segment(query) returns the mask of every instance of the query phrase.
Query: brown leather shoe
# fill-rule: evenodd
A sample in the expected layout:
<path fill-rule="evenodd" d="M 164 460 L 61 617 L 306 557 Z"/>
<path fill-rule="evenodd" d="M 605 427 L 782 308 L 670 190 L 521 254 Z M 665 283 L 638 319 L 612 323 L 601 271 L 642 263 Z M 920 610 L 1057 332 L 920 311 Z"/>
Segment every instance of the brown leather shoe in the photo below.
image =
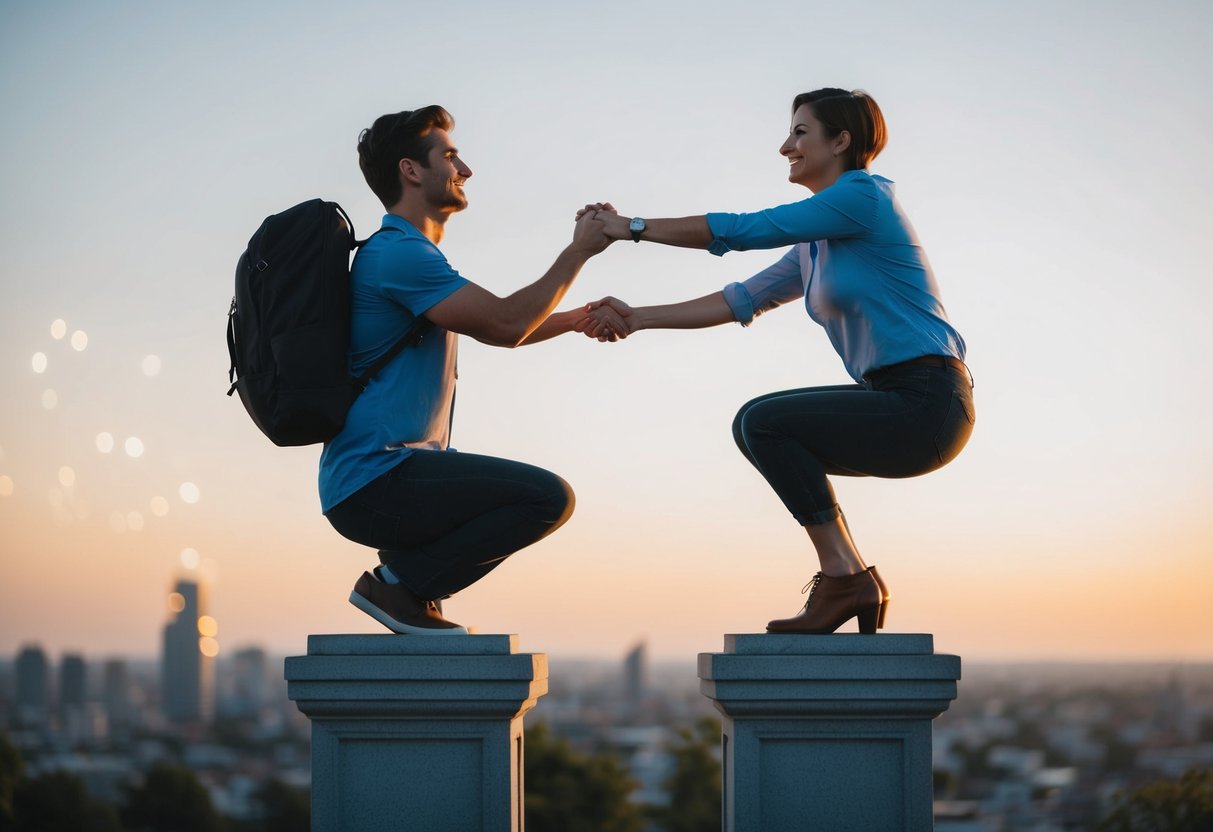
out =
<path fill-rule="evenodd" d="M 818 572 L 805 588 L 809 595 L 804 608 L 798 615 L 788 619 L 775 620 L 768 623 L 767 632 L 774 633 L 824 634 L 833 632 L 852 617 L 858 617 L 859 632 L 867 634 L 875 633 L 880 609 L 884 596 L 870 570 L 851 575 L 834 577 Z"/>
<path fill-rule="evenodd" d="M 888 607 L 891 596 L 887 587 L 878 573 L 875 566 L 867 568 L 880 590 L 882 599 L 876 626 L 878 630 L 885 628 L 885 621 Z"/>
<path fill-rule="evenodd" d="M 350 603 L 369 615 L 394 632 L 401 634 L 426 635 L 468 635 L 466 627 L 444 619 L 434 601 L 428 601 L 418 597 L 402 583 L 386 584 L 368 572 L 364 572 L 357 582 L 349 598 Z"/>

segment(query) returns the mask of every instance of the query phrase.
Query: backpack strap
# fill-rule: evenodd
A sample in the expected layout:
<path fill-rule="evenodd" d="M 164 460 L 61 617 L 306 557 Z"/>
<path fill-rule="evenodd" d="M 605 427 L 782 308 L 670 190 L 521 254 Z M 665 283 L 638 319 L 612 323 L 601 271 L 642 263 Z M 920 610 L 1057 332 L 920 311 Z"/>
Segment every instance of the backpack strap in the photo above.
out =
<path fill-rule="evenodd" d="M 376 361 L 360 376 L 354 381 L 357 395 L 364 391 L 372 379 L 398 355 L 408 347 L 417 345 L 428 331 L 433 328 L 433 323 L 423 316 L 418 316 L 409 327 L 404 336 Z"/>
<path fill-rule="evenodd" d="M 237 367 L 235 336 L 235 322 L 234 317 L 237 307 L 235 295 L 233 297 L 229 313 L 227 332 L 227 343 L 230 361 L 229 377 L 230 387 L 226 395 L 230 397 L 237 388 L 235 377 L 236 377 Z"/>
<path fill-rule="evenodd" d="M 360 376 L 354 380 L 355 388 L 355 396 L 365 391 L 371 380 L 406 348 L 417 345 L 433 326 L 432 322 L 423 316 L 417 316 L 401 338 L 391 347 Z M 402 229 L 391 226 L 383 226 L 363 241 L 354 240 L 353 247 L 357 248 L 363 246 L 376 235 L 385 231 L 394 231 L 405 233 Z"/>

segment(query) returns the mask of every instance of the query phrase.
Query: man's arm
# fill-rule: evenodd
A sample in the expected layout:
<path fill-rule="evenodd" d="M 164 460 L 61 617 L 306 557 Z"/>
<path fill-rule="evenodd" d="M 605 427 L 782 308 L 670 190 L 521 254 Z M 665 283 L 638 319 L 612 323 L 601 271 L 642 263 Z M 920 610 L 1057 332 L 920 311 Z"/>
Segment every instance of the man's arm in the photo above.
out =
<path fill-rule="evenodd" d="M 437 326 L 472 337 L 487 344 L 511 348 L 568 331 L 559 327 L 567 322 L 570 329 L 585 314 L 577 309 L 557 316 L 552 316 L 552 312 L 575 280 L 581 268 L 590 257 L 604 250 L 612 242 L 604 235 L 602 221 L 588 214 L 577 221 L 572 242 L 560 253 L 553 264 L 541 278 L 502 299 L 474 283 L 468 283 L 426 311 L 425 315 Z M 557 319 L 546 327 L 547 334 L 532 340 L 532 336 L 550 317 Z M 575 313 L 579 318 L 570 318 Z"/>

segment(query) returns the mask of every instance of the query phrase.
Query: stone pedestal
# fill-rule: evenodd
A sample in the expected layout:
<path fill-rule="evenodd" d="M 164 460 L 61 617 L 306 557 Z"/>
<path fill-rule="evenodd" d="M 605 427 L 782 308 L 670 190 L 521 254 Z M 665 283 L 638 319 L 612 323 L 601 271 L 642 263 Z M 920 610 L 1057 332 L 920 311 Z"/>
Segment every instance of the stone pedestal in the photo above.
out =
<path fill-rule="evenodd" d="M 313 635 L 308 638 L 308 655 L 287 658 L 284 666 L 289 696 L 312 722 L 312 828 L 314 832 L 386 832 L 390 830 L 425 830 L 429 832 L 521 832 L 523 825 L 522 757 L 523 753 L 523 716 L 547 690 L 548 670 L 545 654 L 517 654 L 516 635 L 488 635 L 429 637 L 386 635 Z"/>
<path fill-rule="evenodd" d="M 723 715 L 724 796 L 722 808 L 725 832 L 872 832 L 876 831 L 919 832 L 933 829 L 931 723 L 956 697 L 960 657 L 934 654 L 931 634 L 888 635 L 831 634 L 821 635 L 726 635 L 724 653 L 700 653 L 698 667 L 701 689 Z"/>

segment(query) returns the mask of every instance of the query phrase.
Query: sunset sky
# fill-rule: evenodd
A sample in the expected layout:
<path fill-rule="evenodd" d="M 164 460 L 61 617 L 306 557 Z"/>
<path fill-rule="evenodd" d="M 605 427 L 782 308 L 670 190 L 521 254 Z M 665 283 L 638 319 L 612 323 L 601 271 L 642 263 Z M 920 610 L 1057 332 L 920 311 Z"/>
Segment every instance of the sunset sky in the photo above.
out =
<path fill-rule="evenodd" d="M 950 318 L 968 341 L 978 414 L 975 436 L 957 462 L 921 479 L 834 482 L 862 552 L 892 587 L 889 632 L 934 632 L 936 649 L 972 659 L 1213 660 L 1213 284 L 1207 258 L 1213 174 L 1213 6 L 1206 2 L 876 2 L 865 4 L 671 2 L 665 3 L 2 3 L 0 15 L 0 658 L 36 641 L 49 651 L 156 656 L 173 581 L 187 575 L 205 581 L 222 651 L 257 643 L 278 652 L 303 653 L 307 633 L 382 631 L 345 599 L 376 553 L 341 538 L 320 514 L 315 481 L 319 448 L 277 449 L 259 433 L 227 389 L 226 318 L 236 260 L 263 217 L 317 195 L 341 202 L 365 237 L 383 214 L 357 169 L 355 138 L 379 114 L 438 102 L 455 114 L 454 140 L 472 171 L 468 210 L 450 221 L 442 248 L 460 273 L 503 295 L 538 277 L 570 237 L 577 206 L 610 199 L 628 216 L 755 210 L 803 198 L 779 155 L 794 94 L 826 85 L 866 88 L 885 110 L 891 141 L 871 170 L 893 179 L 933 264 Z M 566 477 L 578 494 L 570 524 L 447 603 L 448 616 L 486 632 L 518 632 L 523 649 L 559 656 L 616 657 L 643 637 L 656 657 L 685 659 L 796 611 L 816 564 L 805 535 L 732 444 L 730 421 L 742 402 L 767 391 L 849 380 L 823 333 L 795 303 L 755 323 L 690 333 L 643 333 L 611 346 L 572 336 L 510 352 L 463 339 L 454 447 L 534 462 Z M 619 243 L 588 264 L 562 309 L 611 293 L 637 305 L 696 297 L 765 268 L 781 251 L 727 255 Z"/>

